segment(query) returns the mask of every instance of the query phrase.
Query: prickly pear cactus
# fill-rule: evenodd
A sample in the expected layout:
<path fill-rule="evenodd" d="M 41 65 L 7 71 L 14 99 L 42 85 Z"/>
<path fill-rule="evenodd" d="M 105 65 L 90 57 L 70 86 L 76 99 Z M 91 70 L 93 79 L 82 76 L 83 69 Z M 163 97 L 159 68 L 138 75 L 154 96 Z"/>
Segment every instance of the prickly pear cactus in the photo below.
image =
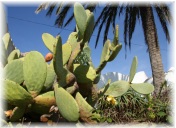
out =
<path fill-rule="evenodd" d="M 107 90 L 104 94 L 106 95 L 110 95 L 114 97 L 122 96 L 124 94 L 130 89 L 132 89 L 138 93 L 143 94 L 149 94 L 153 92 L 154 90 L 154 86 L 152 84 L 144 83 L 134 84 L 136 83 L 131 83 L 132 79 L 133 80 L 135 73 L 136 75 L 137 65 L 137 58 L 136 55 L 133 59 L 133 60 L 130 71 L 130 78 L 128 82 L 126 81 L 118 81 L 111 83 Z M 106 88 L 105 86 L 104 88 Z"/>

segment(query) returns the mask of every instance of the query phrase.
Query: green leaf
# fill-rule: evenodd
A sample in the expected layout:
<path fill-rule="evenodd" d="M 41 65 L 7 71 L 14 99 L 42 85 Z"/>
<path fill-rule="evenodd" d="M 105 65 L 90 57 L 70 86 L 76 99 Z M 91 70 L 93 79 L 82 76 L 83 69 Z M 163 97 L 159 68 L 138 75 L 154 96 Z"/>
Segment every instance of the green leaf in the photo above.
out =
<path fill-rule="evenodd" d="M 114 97 L 117 97 L 122 95 L 127 92 L 130 87 L 130 84 L 128 82 L 124 81 L 117 81 L 113 83 L 111 83 L 109 87 L 105 93 L 105 95 L 110 95 Z"/>
<path fill-rule="evenodd" d="M 136 73 L 138 63 L 136 55 L 133 59 L 132 65 L 131 66 L 129 79 L 129 83 L 131 83 Z"/>
<path fill-rule="evenodd" d="M 83 38 L 86 28 L 86 26 L 87 16 L 83 6 L 79 3 L 75 3 L 74 6 L 74 15 L 76 22 L 78 28 L 80 33 L 81 39 Z"/>
<path fill-rule="evenodd" d="M 158 116 L 163 117 L 167 115 L 165 112 L 161 111 L 157 113 Z"/>
<path fill-rule="evenodd" d="M 136 84 L 132 83 L 134 84 L 130 84 L 133 89 L 137 92 L 143 94 L 149 94 L 153 92 L 154 90 L 154 86 L 152 84 L 146 83 L 140 83 Z"/>

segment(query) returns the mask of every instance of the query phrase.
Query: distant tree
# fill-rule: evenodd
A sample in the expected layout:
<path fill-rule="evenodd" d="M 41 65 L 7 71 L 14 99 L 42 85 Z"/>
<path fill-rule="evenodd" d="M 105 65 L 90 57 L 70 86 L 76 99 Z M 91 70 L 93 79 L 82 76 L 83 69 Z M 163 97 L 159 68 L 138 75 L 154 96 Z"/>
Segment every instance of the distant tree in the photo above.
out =
<path fill-rule="evenodd" d="M 131 47 L 131 41 L 134 30 L 135 29 L 137 20 L 141 21 L 145 39 L 146 45 L 147 43 L 149 53 L 152 70 L 153 79 L 153 83 L 155 87 L 154 96 L 156 96 L 161 92 L 162 86 L 165 80 L 164 77 L 164 73 L 162 61 L 159 44 L 158 39 L 157 30 L 155 21 L 154 12 L 155 11 L 160 22 L 164 32 L 167 40 L 170 42 L 170 35 L 168 29 L 168 25 L 171 24 L 172 19 L 171 15 L 170 10 L 167 4 L 162 3 L 162 4 L 157 3 L 157 4 L 146 3 L 142 5 L 137 5 L 129 3 L 130 4 L 117 4 L 107 3 L 103 8 L 97 19 L 95 23 L 95 29 L 98 25 L 98 33 L 97 38 L 95 43 L 95 47 L 96 47 L 99 39 L 100 34 L 102 30 L 102 27 L 105 26 L 103 45 L 107 37 L 110 26 L 111 24 L 115 29 L 115 25 L 116 17 L 121 15 L 122 14 L 126 15 L 125 16 L 124 23 L 124 38 L 125 46 L 128 45 L 130 49 Z M 45 3 L 39 6 L 36 12 L 40 12 L 40 11 L 45 8 L 49 8 L 46 14 L 47 16 L 52 14 L 54 8 L 58 8 L 56 10 L 57 17 L 58 16 L 54 24 L 59 26 L 57 27 L 62 27 L 64 22 L 64 27 L 68 25 L 72 20 L 74 17 L 73 13 L 65 23 L 64 21 L 64 20 L 68 13 L 72 5 L 65 3 L 65 4 L 62 2 L 58 4 L 56 3 L 48 4 L 50 3 Z M 96 3 L 92 3 L 94 4 L 86 3 L 88 4 L 83 4 L 83 6 L 93 12 L 97 8 L 98 4 Z"/>

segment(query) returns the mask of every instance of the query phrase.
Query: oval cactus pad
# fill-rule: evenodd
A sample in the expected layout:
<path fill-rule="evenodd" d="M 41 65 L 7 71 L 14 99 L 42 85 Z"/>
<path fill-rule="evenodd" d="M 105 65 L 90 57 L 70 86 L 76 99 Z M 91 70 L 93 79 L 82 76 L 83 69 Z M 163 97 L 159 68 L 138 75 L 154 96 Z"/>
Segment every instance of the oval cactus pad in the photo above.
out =
<path fill-rule="evenodd" d="M 36 51 L 32 51 L 26 55 L 24 59 L 23 66 L 24 78 L 27 89 L 32 95 L 33 97 L 37 96 L 43 87 L 46 77 L 47 71 L 47 66 L 45 62 L 45 60 L 41 53 L 40 53 Z"/>
<path fill-rule="evenodd" d="M 5 79 L 7 80 L 2 80 L 3 85 L 4 83 L 3 87 L 3 91 L 2 91 L 4 96 L 3 97 L 6 101 L 12 105 L 18 106 L 20 106 L 18 107 L 23 106 L 29 103 L 33 100 L 32 96 L 22 87 L 18 84 L 12 81 Z"/>
<path fill-rule="evenodd" d="M 110 95 L 114 97 L 117 97 L 122 95 L 127 92 L 130 87 L 130 84 L 128 82 L 124 81 L 117 81 L 113 83 L 111 83 L 109 87 L 105 93 L 105 95 Z"/>
<path fill-rule="evenodd" d="M 19 59 L 15 59 L 17 60 L 14 60 L 7 64 L 4 69 L 5 73 L 4 77 L 6 78 L 4 79 L 8 79 L 17 83 L 20 84 L 24 81 L 23 72 L 23 61 Z"/>
<path fill-rule="evenodd" d="M 63 117 L 69 121 L 77 121 L 79 118 L 79 109 L 78 105 L 76 101 L 72 96 L 72 95 L 67 92 L 66 90 L 61 87 L 58 87 L 58 84 L 55 84 L 54 87 L 55 96 L 56 100 L 56 103 L 58 107 L 59 111 Z"/>

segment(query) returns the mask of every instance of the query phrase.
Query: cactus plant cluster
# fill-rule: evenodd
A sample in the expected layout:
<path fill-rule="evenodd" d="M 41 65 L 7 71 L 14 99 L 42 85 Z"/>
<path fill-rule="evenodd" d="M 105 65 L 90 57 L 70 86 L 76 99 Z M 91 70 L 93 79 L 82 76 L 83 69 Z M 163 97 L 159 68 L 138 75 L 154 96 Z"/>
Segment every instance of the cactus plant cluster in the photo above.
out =
<path fill-rule="evenodd" d="M 29 52 L 24 56 L 20 56 L 20 51 L 16 49 L 12 49 L 10 53 L 4 51 L 4 69 L 5 75 L 1 80 L 4 84 L 3 92 L 4 92 L 3 100 L 7 102 L 9 108 L 13 110 L 10 116 L 10 121 L 16 121 L 22 117 L 24 113 L 31 112 L 42 114 L 47 114 L 52 106 L 57 106 L 59 112 L 67 121 L 76 122 L 79 120 L 89 123 L 95 123 L 97 122 L 90 117 L 101 117 L 97 113 L 93 112 L 94 106 L 99 97 L 106 95 L 110 95 L 114 97 L 122 95 L 131 87 L 136 91 L 143 94 L 150 94 L 153 90 L 153 86 L 148 84 L 132 84 L 131 82 L 135 73 L 138 59 L 134 58 L 130 73 L 130 82 L 122 81 L 115 82 L 110 84 L 110 81 L 102 90 L 98 91 L 96 85 L 100 78 L 101 72 L 108 62 L 111 62 L 118 54 L 122 47 L 118 40 L 118 25 L 116 28 L 113 41 L 107 40 L 105 43 L 103 48 L 99 66 L 95 68 L 91 60 L 91 51 L 88 43 L 93 32 L 94 24 L 94 14 L 88 10 L 84 10 L 83 6 L 78 3 L 74 3 L 74 15 L 76 22 L 76 31 L 70 34 L 66 43 L 62 43 L 62 40 L 60 36 L 54 37 L 48 33 L 43 33 L 42 38 L 45 45 L 51 53 L 44 58 L 42 54 L 36 51 Z M 8 47 L 12 46 L 11 42 L 4 37 L 5 51 L 8 51 Z M 10 57 L 7 57 L 8 53 Z"/>

